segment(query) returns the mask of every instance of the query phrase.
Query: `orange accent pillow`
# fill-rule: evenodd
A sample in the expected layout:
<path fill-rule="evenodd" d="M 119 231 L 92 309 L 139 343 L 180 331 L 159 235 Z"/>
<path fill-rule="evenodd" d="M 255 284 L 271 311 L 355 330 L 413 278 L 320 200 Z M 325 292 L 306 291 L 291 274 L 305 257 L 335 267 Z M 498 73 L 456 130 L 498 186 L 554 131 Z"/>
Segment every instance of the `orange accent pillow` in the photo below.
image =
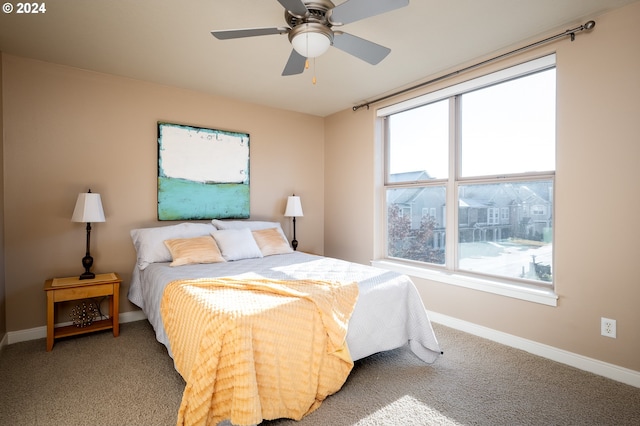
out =
<path fill-rule="evenodd" d="M 178 266 L 192 264 L 214 263 L 221 262 L 225 262 L 215 241 L 212 236 L 201 236 L 203 237 L 186 238 L 165 240 L 164 243 L 170 251 L 173 260 L 169 266 Z"/>
<path fill-rule="evenodd" d="M 283 237 L 280 231 L 276 228 L 269 228 L 260 230 L 252 231 L 255 240 L 263 255 L 266 256 L 289 253 L 293 252 L 293 251 L 289 244 Z"/>

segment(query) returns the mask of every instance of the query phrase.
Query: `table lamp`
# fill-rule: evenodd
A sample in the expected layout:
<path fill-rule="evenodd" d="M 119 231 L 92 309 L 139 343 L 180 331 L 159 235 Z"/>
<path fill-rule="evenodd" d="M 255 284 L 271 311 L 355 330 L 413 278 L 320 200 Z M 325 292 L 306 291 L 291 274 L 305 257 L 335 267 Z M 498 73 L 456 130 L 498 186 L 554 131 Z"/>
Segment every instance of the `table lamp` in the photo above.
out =
<path fill-rule="evenodd" d="M 293 195 L 288 197 L 286 208 L 284 216 L 287 217 L 293 217 L 293 234 L 292 247 L 294 251 L 297 249 L 298 243 L 296 239 L 296 217 L 303 217 L 303 211 L 301 206 L 300 197 Z"/>
<path fill-rule="evenodd" d="M 81 260 L 86 271 L 80 275 L 79 279 L 91 279 L 95 278 L 95 274 L 90 271 L 93 264 L 93 259 L 90 254 L 90 235 L 92 222 L 105 222 L 105 218 L 101 201 L 100 194 L 94 193 L 90 190 L 86 193 L 79 193 L 71 220 L 73 222 L 82 222 L 86 223 L 86 256 Z"/>

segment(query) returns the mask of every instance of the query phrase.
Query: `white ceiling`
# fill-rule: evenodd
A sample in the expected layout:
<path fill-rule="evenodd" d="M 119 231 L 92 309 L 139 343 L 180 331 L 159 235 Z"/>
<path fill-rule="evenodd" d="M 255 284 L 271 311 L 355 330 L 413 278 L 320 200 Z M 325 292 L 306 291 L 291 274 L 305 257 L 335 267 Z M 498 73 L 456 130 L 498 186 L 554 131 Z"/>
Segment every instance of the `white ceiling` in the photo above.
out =
<path fill-rule="evenodd" d="M 316 85 L 312 84 L 312 70 L 293 76 L 280 76 L 292 48 L 285 34 L 221 41 L 210 35 L 211 30 L 285 26 L 283 7 L 275 0 L 45 0 L 46 12 L 39 14 L 0 13 L 0 50 L 6 53 L 230 97 L 259 104 L 321 116 L 327 116 L 447 69 L 551 30 L 563 31 L 580 25 L 601 13 L 638 0 L 411 0 L 409 6 L 344 26 L 341 30 L 391 48 L 391 54 L 378 65 L 373 66 L 334 48 L 315 60 Z"/>

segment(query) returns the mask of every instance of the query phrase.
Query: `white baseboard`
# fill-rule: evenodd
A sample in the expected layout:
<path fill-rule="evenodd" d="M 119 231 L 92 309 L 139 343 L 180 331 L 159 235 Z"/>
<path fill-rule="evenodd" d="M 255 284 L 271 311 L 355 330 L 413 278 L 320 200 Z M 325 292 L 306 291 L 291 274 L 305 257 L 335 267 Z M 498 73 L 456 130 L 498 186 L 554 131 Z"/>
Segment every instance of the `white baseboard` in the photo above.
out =
<path fill-rule="evenodd" d="M 558 362 L 620 382 L 640 388 L 640 372 L 625 368 L 570 352 L 550 346 L 468 322 L 445 315 L 429 311 L 429 317 L 434 322 L 512 347 Z"/>
<path fill-rule="evenodd" d="M 0 342 L 0 353 L 1 353 L 3 348 L 7 345 L 8 345 L 8 333 L 5 333 L 1 341 Z"/>
<path fill-rule="evenodd" d="M 45 338 L 47 333 L 46 326 L 42 326 L 25 330 L 21 330 L 7 333 L 4 340 L 7 340 L 8 345 L 20 342 Z M 137 311 L 132 311 L 121 313 L 119 315 L 119 324 L 147 319 L 143 311 L 139 310 Z M 71 324 L 70 322 L 68 323 L 62 323 L 56 325 L 58 326 L 63 326 Z"/>

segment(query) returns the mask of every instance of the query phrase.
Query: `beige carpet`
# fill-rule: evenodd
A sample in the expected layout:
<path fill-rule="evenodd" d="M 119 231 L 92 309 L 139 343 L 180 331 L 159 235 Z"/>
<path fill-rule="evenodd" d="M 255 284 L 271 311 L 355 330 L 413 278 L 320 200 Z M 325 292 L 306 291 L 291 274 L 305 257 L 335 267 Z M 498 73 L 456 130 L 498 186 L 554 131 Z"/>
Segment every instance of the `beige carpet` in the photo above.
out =
<path fill-rule="evenodd" d="M 342 390 L 327 399 L 319 409 L 301 421 L 279 420 L 262 423 L 269 425 L 640 425 L 640 389 L 619 383 L 435 324 L 435 329 L 445 354 L 432 365 L 423 364 L 406 348 L 372 356 L 358 362 Z M 155 340 L 153 331 L 146 321 L 121 324 L 121 335 L 117 338 L 106 332 L 58 341 L 50 353 L 45 352 L 45 340 L 19 343 L 5 347 L 0 355 L 0 425 L 174 425 L 184 383 L 173 367 L 164 347 Z"/>

